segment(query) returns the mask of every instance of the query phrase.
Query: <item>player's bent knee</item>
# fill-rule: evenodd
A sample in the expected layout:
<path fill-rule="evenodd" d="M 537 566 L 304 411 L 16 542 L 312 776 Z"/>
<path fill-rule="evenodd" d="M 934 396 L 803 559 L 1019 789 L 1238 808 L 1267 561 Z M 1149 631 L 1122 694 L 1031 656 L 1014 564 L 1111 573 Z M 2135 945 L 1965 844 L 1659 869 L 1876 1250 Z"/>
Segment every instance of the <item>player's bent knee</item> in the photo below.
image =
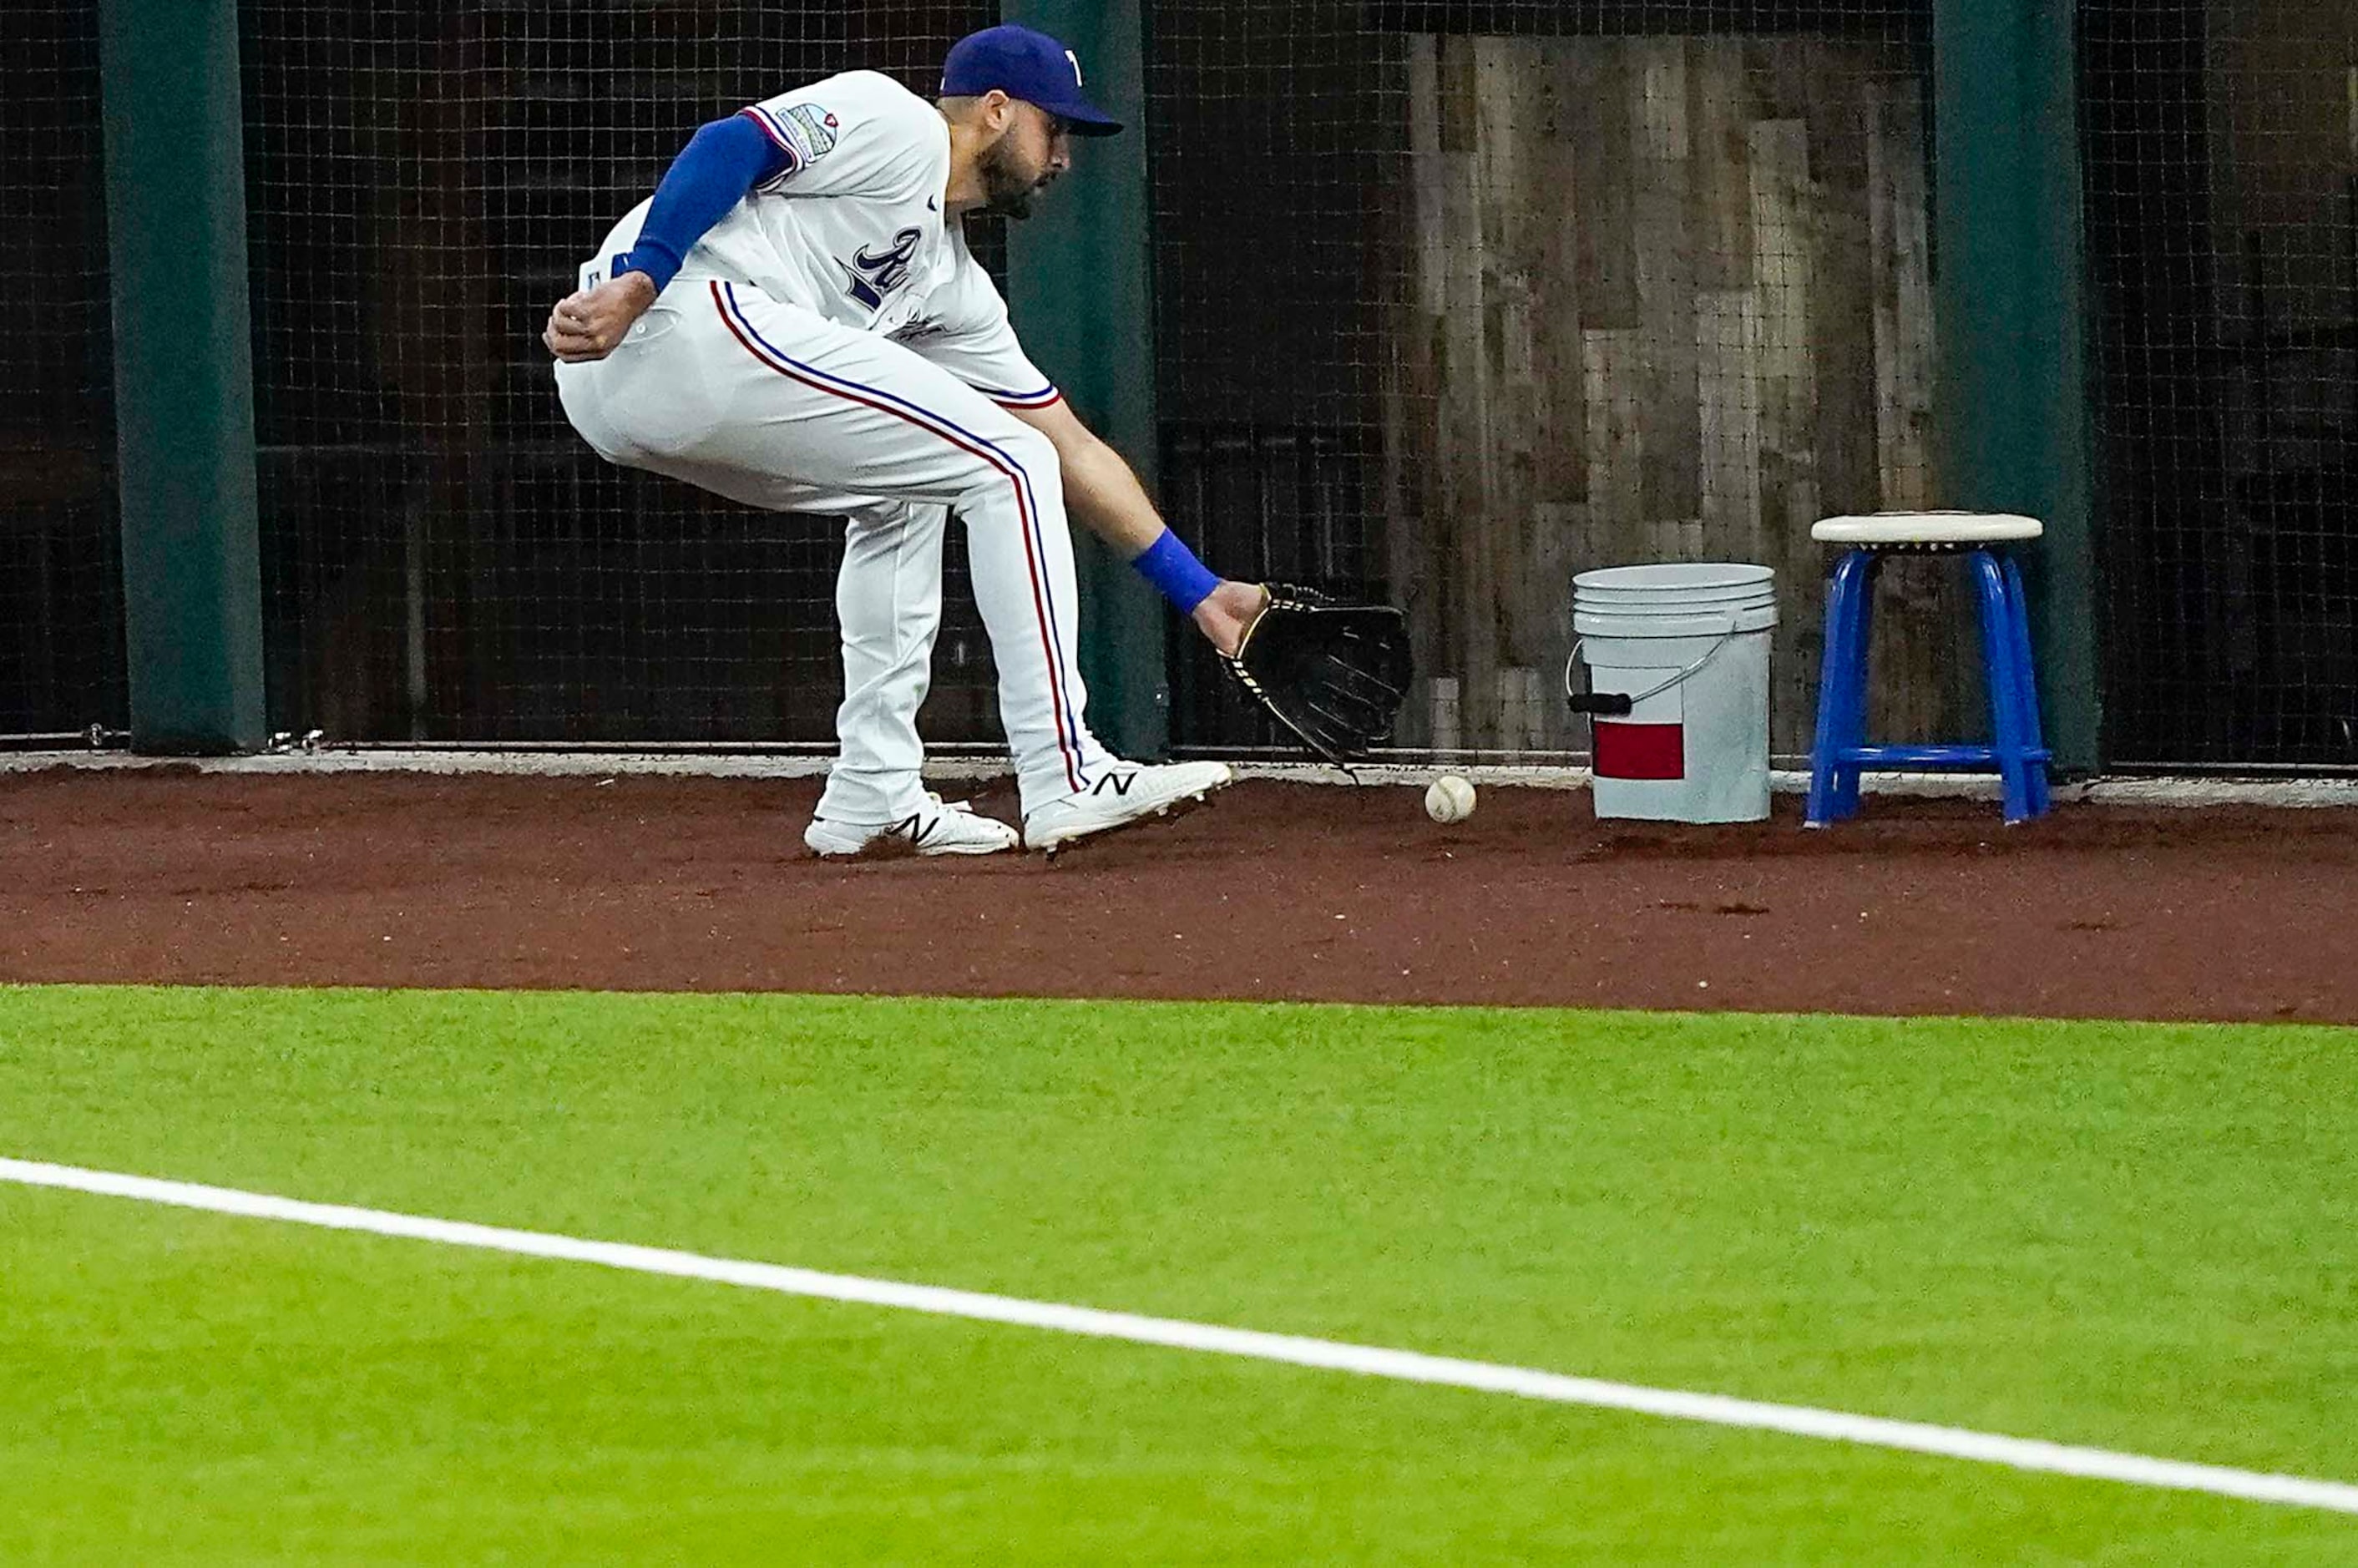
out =
<path fill-rule="evenodd" d="M 1027 426 L 1021 426 L 1015 432 L 999 438 L 993 444 L 1017 466 L 1033 487 L 1061 495 L 1061 464 L 1056 449 L 1047 437 Z"/>
<path fill-rule="evenodd" d="M 1055 448 L 1046 435 L 1029 426 L 1017 422 L 1012 430 L 1000 438 L 995 444 L 1012 455 L 1037 476 L 1056 471 L 1059 460 Z"/>
<path fill-rule="evenodd" d="M 975 452 L 976 464 L 968 477 L 959 511 L 971 514 L 979 508 L 1005 503 L 1012 494 L 1025 510 L 1035 506 L 1060 507 L 1062 500 L 1061 465 L 1055 447 L 1045 437 L 1025 426 L 1017 432 L 1003 432 L 989 439 L 988 449 Z"/>

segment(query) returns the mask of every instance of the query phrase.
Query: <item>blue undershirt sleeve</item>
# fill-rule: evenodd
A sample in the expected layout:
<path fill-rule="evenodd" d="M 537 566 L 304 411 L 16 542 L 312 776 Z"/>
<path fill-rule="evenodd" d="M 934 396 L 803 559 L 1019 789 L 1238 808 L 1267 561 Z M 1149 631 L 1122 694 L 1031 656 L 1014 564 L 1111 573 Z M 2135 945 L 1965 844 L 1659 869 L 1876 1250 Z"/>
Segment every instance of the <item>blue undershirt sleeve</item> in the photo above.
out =
<path fill-rule="evenodd" d="M 756 185 L 785 170 L 790 157 L 746 117 L 733 116 L 702 125 L 677 157 L 659 184 L 636 243 L 614 272 L 639 271 L 648 275 L 660 292 L 676 276 L 694 244 Z"/>

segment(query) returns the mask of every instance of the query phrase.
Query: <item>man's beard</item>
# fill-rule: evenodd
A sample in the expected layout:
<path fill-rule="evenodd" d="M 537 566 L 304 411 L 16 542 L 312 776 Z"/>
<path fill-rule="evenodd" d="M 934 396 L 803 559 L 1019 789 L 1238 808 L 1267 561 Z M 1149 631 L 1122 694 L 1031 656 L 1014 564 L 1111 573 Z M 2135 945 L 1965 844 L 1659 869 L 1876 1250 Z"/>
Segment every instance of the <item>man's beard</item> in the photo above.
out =
<path fill-rule="evenodd" d="M 1003 140 L 984 151 L 977 165 L 983 182 L 985 200 L 981 211 L 1020 221 L 1028 218 L 1037 184 L 1036 177 L 1028 177 L 1015 166 Z"/>

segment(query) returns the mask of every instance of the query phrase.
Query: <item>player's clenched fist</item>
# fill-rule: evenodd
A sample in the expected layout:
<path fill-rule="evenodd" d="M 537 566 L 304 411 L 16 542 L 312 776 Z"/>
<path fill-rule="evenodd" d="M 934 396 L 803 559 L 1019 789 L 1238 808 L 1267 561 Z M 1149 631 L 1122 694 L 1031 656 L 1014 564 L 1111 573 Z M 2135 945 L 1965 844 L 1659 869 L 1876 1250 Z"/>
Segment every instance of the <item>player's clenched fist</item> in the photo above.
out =
<path fill-rule="evenodd" d="M 578 362 L 602 359 L 619 346 L 631 326 L 653 305 L 657 293 L 653 278 L 641 272 L 627 272 L 588 290 L 579 291 L 559 301 L 553 309 L 544 332 L 545 346 L 560 361 Z"/>

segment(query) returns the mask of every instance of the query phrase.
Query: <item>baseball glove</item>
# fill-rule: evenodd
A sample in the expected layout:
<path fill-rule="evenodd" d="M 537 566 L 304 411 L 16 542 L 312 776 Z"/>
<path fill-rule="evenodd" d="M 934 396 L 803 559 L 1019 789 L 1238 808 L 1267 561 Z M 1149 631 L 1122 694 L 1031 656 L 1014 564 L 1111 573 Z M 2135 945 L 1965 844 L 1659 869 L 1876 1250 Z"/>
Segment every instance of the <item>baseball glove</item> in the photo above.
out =
<path fill-rule="evenodd" d="M 1412 658 L 1403 613 L 1390 606 L 1344 603 L 1306 588 L 1268 584 L 1264 607 L 1247 628 L 1236 654 L 1223 658 L 1234 678 L 1315 754 L 1332 763 L 1344 765 L 1389 734 L 1412 676 Z"/>

